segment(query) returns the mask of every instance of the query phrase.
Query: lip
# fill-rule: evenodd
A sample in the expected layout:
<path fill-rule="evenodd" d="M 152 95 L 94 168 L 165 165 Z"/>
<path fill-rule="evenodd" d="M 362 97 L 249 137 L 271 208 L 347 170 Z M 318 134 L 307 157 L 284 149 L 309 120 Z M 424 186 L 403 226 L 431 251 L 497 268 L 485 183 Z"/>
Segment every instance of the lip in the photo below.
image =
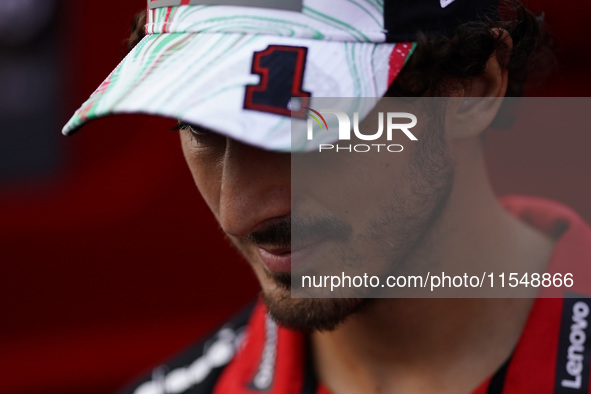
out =
<path fill-rule="evenodd" d="M 293 251 L 290 247 L 278 248 L 266 247 L 258 246 L 257 250 L 262 261 L 269 270 L 276 273 L 291 273 L 293 266 L 301 265 L 313 255 L 317 251 L 324 240 L 320 240 Z"/>
<path fill-rule="evenodd" d="M 261 259 L 264 264 L 270 271 L 278 273 L 291 273 L 291 256 L 292 254 L 290 248 L 273 249 L 269 248 L 257 247 L 257 250 Z"/>

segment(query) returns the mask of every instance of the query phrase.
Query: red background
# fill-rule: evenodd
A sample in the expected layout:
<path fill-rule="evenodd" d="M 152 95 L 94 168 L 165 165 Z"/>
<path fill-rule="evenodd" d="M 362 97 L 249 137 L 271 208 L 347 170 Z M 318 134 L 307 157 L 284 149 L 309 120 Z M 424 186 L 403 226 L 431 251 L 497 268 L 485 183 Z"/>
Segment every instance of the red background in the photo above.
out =
<path fill-rule="evenodd" d="M 0 393 L 109 393 L 198 338 L 256 295 L 257 286 L 248 266 L 230 249 L 198 193 L 182 158 L 177 133 L 166 131 L 172 122 L 142 117 L 122 116 L 93 122 L 73 138 L 63 138 L 62 172 L 50 181 L 0 185 L 0 310 L 3 323 L 0 327 Z M 59 20 L 63 86 L 60 96 L 63 124 L 120 60 L 120 45 L 129 32 L 130 20 L 145 4 L 145 0 L 124 1 L 105 10 L 105 2 L 61 0 Z M 503 140 L 492 138 L 488 146 L 494 183 L 499 193 L 519 192 L 550 197 L 572 206 L 589 220 L 591 216 L 589 173 L 591 164 L 587 150 L 591 140 L 586 134 L 571 137 L 565 148 L 556 150 L 556 136 L 542 136 L 534 142 L 514 135 L 515 146 L 532 147 L 524 157 L 523 149 L 503 150 Z M 559 70 L 538 95 L 561 96 L 587 96 L 591 85 L 588 71 L 591 64 L 586 19 L 591 12 L 591 3 L 569 4 L 568 11 L 558 2 L 536 0 L 536 8 L 543 8 L 558 42 Z M 549 149 L 559 153 L 555 160 L 548 161 L 545 154 Z"/>

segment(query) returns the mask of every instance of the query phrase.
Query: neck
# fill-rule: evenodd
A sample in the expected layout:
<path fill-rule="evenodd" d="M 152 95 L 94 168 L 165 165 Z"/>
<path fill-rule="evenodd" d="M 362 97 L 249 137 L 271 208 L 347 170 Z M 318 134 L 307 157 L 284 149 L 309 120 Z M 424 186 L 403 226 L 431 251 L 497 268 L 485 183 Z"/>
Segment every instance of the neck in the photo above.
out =
<path fill-rule="evenodd" d="M 387 393 L 395 388 L 395 392 L 470 392 L 491 375 L 504 363 L 514 349 L 533 303 L 533 298 L 511 299 L 485 298 L 473 299 L 383 299 L 369 300 L 367 307 L 333 331 L 313 334 L 311 340 L 317 371 L 321 380 L 334 392 L 342 393 L 373 392 Z M 539 272 L 546 265 L 553 246 L 552 241 L 507 213 L 498 203 L 486 179 L 482 155 L 474 149 L 460 149 L 469 153 L 460 156 L 453 190 L 438 222 L 434 225 L 417 252 L 409 257 L 411 266 L 418 264 L 446 264 L 489 272 Z M 464 144 L 477 143 L 467 140 Z"/>
<path fill-rule="evenodd" d="M 517 342 L 532 303 L 531 299 L 380 299 L 375 301 L 362 312 L 331 333 L 317 333 L 312 336 L 312 343 L 317 370 L 320 378 L 334 393 L 447 392 L 469 393 L 499 368 L 508 357 Z"/>

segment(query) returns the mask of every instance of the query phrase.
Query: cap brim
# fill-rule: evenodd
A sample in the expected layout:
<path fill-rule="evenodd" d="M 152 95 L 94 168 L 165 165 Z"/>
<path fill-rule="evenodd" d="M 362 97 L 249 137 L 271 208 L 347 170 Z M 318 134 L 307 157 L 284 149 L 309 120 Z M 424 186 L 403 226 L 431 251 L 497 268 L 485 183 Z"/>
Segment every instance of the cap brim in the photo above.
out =
<path fill-rule="evenodd" d="M 381 97 L 400 70 L 411 50 L 411 44 L 330 41 L 252 34 L 228 33 L 169 33 L 148 35 L 137 45 L 74 115 L 62 130 L 65 135 L 73 134 L 89 120 L 113 114 L 140 113 L 174 118 L 201 126 L 240 141 L 266 149 L 290 152 L 291 146 L 290 130 L 291 124 L 289 116 L 253 109 L 245 108 L 247 86 L 260 86 L 262 76 L 252 71 L 254 54 L 265 50 L 272 46 L 289 46 L 306 48 L 306 59 L 302 75 L 302 91 L 311 93 L 311 107 L 315 97 Z"/>

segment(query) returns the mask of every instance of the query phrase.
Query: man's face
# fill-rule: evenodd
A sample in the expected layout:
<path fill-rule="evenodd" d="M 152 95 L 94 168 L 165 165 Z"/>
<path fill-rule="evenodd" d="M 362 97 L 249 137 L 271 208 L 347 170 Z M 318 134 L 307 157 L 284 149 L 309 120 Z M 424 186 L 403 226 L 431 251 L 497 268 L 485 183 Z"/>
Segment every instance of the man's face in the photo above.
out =
<path fill-rule="evenodd" d="M 310 159 L 306 154 L 295 155 L 266 151 L 196 128 L 181 130 L 181 138 L 184 154 L 197 186 L 227 237 L 250 263 L 262 287 L 263 298 L 271 315 L 286 326 L 301 330 L 330 330 L 368 302 L 364 298 L 291 298 L 290 288 L 292 264 L 318 264 L 329 256 L 360 272 L 368 264 L 384 271 L 401 266 L 423 241 L 442 210 L 451 189 L 453 170 L 445 134 L 438 116 L 431 116 L 414 130 L 419 141 L 411 143 L 402 135 L 390 143 L 403 143 L 405 151 L 398 153 L 383 152 L 369 155 L 334 153 Z M 369 123 L 368 130 L 376 126 Z"/>

